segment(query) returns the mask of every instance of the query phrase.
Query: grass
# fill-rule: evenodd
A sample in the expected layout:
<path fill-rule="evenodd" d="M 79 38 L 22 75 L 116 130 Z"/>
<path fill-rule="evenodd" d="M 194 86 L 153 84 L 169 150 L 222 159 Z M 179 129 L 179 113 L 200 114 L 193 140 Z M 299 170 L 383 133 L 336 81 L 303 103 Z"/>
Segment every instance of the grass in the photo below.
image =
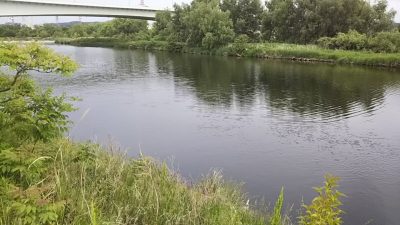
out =
<path fill-rule="evenodd" d="M 62 139 L 46 144 L 41 143 L 25 145 L 11 151 L 4 150 L 0 152 L 0 169 L 2 176 L 0 183 L 0 224 L 103 224 L 171 224 L 194 225 L 201 224 L 210 225 L 214 224 L 223 225 L 247 224 L 255 225 L 268 224 L 268 217 L 249 208 L 246 197 L 237 186 L 223 181 L 222 176 L 218 173 L 214 173 L 195 184 L 187 183 L 165 165 L 147 157 L 132 159 L 112 149 L 105 150 L 97 145 L 74 143 L 67 139 Z M 14 169 L 7 170 L 7 165 Z M 21 168 L 20 172 L 14 168 Z"/>
<path fill-rule="evenodd" d="M 223 55 L 241 57 L 250 57 L 272 59 L 279 59 L 300 61 L 307 62 L 316 62 L 359 65 L 381 67 L 385 67 L 400 68 L 400 53 L 376 53 L 365 51 L 351 51 L 324 49 L 314 45 L 302 45 L 278 43 L 257 43 L 243 44 L 238 48 L 237 44 L 229 44 L 218 49 L 211 50 L 206 50 L 199 48 L 191 48 L 184 46 L 180 43 L 172 45 L 164 41 L 136 41 L 124 40 L 113 38 L 81 38 L 77 39 L 62 39 L 56 40 L 56 43 L 93 47 L 108 47 L 127 48 L 166 51 L 181 52 L 185 53 L 198 54 Z"/>
<path fill-rule="evenodd" d="M 338 50 L 324 49 L 314 45 L 302 45 L 278 43 L 260 43 L 256 44 L 246 44 L 240 53 L 238 53 L 235 44 L 231 44 L 218 50 L 219 54 L 231 55 L 232 56 L 251 57 L 264 58 L 283 59 L 301 61 L 305 61 L 322 62 L 344 64 L 349 64 L 371 66 L 396 67 L 400 67 L 400 53 L 376 53 L 365 51 L 352 51 Z"/>

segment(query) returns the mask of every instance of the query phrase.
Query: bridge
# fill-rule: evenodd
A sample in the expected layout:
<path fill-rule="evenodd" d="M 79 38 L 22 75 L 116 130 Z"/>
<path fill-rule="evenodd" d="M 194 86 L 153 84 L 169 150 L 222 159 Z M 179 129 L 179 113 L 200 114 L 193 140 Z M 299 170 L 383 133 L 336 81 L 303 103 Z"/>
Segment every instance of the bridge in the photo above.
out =
<path fill-rule="evenodd" d="M 162 10 L 151 9 L 144 7 L 137 7 L 133 8 L 125 7 L 100 6 L 64 3 L 54 3 L 34 1 L 14 0 L 0 0 L 0 17 L 36 16 L 76 16 L 99 17 L 133 18 L 135 19 L 154 20 L 157 12 Z"/>

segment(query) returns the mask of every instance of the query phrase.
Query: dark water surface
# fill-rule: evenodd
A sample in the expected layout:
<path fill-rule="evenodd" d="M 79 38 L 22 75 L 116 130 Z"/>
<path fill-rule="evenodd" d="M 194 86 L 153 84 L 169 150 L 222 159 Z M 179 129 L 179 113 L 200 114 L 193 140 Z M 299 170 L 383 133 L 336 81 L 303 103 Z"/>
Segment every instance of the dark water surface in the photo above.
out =
<path fill-rule="evenodd" d="M 69 55 L 80 63 L 81 68 L 73 78 L 65 79 L 55 77 L 37 78 L 45 85 L 54 86 L 58 93 L 63 91 L 84 99 L 76 105 L 81 109 L 70 116 L 76 122 L 69 135 L 78 140 L 95 140 L 106 144 L 110 139 L 127 149 L 129 155 L 135 156 L 140 152 L 164 160 L 172 161 L 175 168 L 188 178 L 196 179 L 203 174 L 207 174 L 211 168 L 221 169 L 226 177 L 245 182 L 246 191 L 254 198 L 264 197 L 268 201 L 275 201 L 281 186 L 285 186 L 287 203 L 294 203 L 298 209 L 302 198 L 308 203 L 314 195 L 312 187 L 322 184 L 324 173 L 331 173 L 341 177 L 341 190 L 348 196 L 344 201 L 345 225 L 373 224 L 380 225 L 400 225 L 400 72 L 368 68 L 319 64 L 302 64 L 289 62 L 173 54 L 99 48 L 88 48 L 64 46 L 51 46 L 58 52 Z"/>

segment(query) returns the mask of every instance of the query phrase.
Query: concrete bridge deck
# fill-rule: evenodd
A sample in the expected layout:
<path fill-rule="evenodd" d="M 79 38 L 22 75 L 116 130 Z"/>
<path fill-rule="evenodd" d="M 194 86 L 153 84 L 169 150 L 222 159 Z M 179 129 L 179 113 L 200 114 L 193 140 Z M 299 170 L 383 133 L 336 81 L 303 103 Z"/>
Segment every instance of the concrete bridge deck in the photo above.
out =
<path fill-rule="evenodd" d="M 162 11 L 157 9 L 141 8 L 115 7 L 109 6 L 101 6 L 57 3 L 39 2 L 30 1 L 0 0 L 0 17 L 36 16 L 77 16 L 100 17 L 110 17 L 131 18 L 149 20 L 154 20 L 157 12 Z"/>

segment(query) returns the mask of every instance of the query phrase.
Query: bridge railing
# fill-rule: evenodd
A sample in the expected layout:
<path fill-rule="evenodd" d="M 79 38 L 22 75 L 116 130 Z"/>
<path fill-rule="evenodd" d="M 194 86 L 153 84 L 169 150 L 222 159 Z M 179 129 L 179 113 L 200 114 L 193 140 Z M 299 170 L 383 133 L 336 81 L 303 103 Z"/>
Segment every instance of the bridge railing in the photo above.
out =
<path fill-rule="evenodd" d="M 116 1 L 112 2 L 108 1 L 104 3 L 99 3 L 99 1 L 97 0 L 0 0 L 0 2 L 2 1 L 15 2 L 27 2 L 42 3 L 55 4 L 76 5 L 94 6 L 109 7 L 133 8 L 147 8 L 147 7 L 142 0 L 127 0 L 115 2 Z"/>

